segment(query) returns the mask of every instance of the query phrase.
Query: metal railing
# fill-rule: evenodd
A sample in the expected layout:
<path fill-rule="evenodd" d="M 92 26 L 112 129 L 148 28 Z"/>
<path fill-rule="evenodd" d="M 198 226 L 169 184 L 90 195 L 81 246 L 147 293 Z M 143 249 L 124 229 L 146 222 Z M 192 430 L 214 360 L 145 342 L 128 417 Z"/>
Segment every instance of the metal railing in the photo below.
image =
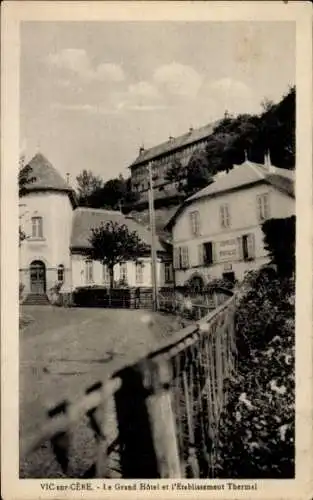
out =
<path fill-rule="evenodd" d="M 129 478 L 157 478 L 214 477 L 215 460 L 218 447 L 219 419 L 228 398 L 228 383 L 236 368 L 236 351 L 234 326 L 235 298 L 233 295 L 199 321 L 177 332 L 158 350 L 136 363 L 116 372 L 109 381 L 103 384 L 99 381 L 87 390 L 85 396 L 77 403 L 62 402 L 49 412 L 49 420 L 37 435 L 21 439 L 21 459 L 26 458 L 45 444 L 50 442 L 50 447 L 64 475 L 77 478 L 75 471 L 71 469 L 71 445 L 73 438 L 73 427 L 79 420 L 86 419 L 95 441 L 94 456 L 89 468 L 88 477 L 112 477 L 112 459 L 120 477 Z"/>

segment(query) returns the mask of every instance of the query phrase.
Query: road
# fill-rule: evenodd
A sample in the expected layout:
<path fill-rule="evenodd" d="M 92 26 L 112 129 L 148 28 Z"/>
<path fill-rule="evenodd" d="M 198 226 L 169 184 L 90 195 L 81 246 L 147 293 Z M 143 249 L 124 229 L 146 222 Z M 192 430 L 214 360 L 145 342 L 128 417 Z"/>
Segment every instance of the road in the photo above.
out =
<path fill-rule="evenodd" d="M 105 380 L 114 371 L 136 361 L 158 347 L 181 328 L 177 319 L 161 314 L 138 310 L 117 310 L 89 308 L 61 308 L 49 306 L 26 306 L 21 308 L 20 347 L 20 437 L 37 432 L 46 417 L 48 408 L 65 399 L 78 400 L 88 386 L 99 380 Z M 20 477 L 62 477 L 62 473 L 52 456 L 49 446 L 45 446 L 40 450 L 20 463 Z M 92 438 L 83 422 L 77 431 L 73 450 L 80 450 L 73 453 L 75 473 L 80 474 L 85 466 L 93 459 Z"/>
<path fill-rule="evenodd" d="M 47 408 L 64 398 L 76 399 L 82 395 L 88 385 L 98 380 L 103 380 L 114 371 L 126 364 L 134 362 L 159 346 L 161 342 L 179 327 L 171 317 L 139 310 L 121 310 L 73 308 L 66 309 L 48 306 L 27 306 L 22 309 L 22 317 L 32 320 L 26 327 L 21 329 L 20 338 L 20 430 L 22 434 L 34 431 L 46 416 Z M 153 319 L 153 325 L 148 322 L 149 314 Z"/>

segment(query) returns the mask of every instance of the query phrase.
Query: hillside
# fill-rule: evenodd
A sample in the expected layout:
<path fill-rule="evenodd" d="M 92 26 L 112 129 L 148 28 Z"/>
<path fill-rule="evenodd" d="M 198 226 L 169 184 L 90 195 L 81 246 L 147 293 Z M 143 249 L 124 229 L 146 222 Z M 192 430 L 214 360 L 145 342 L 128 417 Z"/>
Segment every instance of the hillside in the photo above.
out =
<path fill-rule="evenodd" d="M 174 214 L 177 210 L 179 205 L 174 206 L 159 208 L 155 210 L 155 219 L 156 231 L 159 236 L 169 239 L 172 236 L 164 230 L 164 227 L 169 220 Z M 149 209 L 145 209 L 141 211 L 131 211 L 128 215 L 132 217 L 140 223 L 147 227 L 150 227 L 149 213 Z"/>

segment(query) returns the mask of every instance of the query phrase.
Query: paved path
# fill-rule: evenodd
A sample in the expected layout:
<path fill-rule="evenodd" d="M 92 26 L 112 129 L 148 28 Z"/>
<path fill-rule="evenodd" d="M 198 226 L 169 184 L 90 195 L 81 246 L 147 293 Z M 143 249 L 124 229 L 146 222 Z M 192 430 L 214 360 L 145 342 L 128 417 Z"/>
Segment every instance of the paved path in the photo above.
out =
<path fill-rule="evenodd" d="M 22 436 L 25 432 L 34 431 L 45 418 L 47 408 L 64 398 L 79 398 L 91 383 L 104 379 L 117 369 L 128 363 L 134 362 L 159 346 L 166 337 L 179 328 L 174 319 L 161 315 L 152 315 L 155 321 L 152 325 L 145 321 L 150 313 L 138 310 L 85 309 L 81 308 L 66 309 L 48 306 L 27 306 L 22 309 L 22 316 L 34 320 L 21 330 L 20 351 L 20 431 Z"/>

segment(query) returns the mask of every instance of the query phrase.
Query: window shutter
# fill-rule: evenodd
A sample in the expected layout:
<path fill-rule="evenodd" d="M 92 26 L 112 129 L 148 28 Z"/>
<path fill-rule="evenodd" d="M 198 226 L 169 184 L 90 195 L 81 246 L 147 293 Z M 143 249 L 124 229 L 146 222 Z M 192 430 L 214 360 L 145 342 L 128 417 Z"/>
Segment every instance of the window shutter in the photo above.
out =
<path fill-rule="evenodd" d="M 220 207 L 220 220 L 221 226 L 223 229 L 224 225 L 224 209 L 223 205 L 221 206 Z"/>
<path fill-rule="evenodd" d="M 269 200 L 269 196 L 270 195 L 266 194 L 264 196 L 264 218 L 266 221 L 269 217 L 270 219 L 270 213 Z"/>
<path fill-rule="evenodd" d="M 248 253 L 248 257 L 254 259 L 255 257 L 255 236 L 252 232 L 251 234 L 249 234 L 247 239 Z"/>
<path fill-rule="evenodd" d="M 217 247 L 215 242 L 213 242 L 211 243 L 212 249 L 212 264 L 216 263 L 217 261 Z"/>
<path fill-rule="evenodd" d="M 180 267 L 180 247 L 178 247 L 173 249 L 173 261 L 174 269 L 179 269 Z"/>
<path fill-rule="evenodd" d="M 256 202 L 257 201 L 256 205 L 257 205 L 256 209 L 257 213 L 257 220 L 260 221 L 261 219 L 261 201 L 260 196 L 257 196 Z"/>
<path fill-rule="evenodd" d="M 243 260 L 244 256 L 243 251 L 243 237 L 241 236 L 237 238 L 238 250 L 238 257 L 240 261 Z"/>
<path fill-rule="evenodd" d="M 188 248 L 186 245 L 185 250 L 185 268 L 189 268 L 189 255 Z"/>
<path fill-rule="evenodd" d="M 203 244 L 199 244 L 198 247 L 198 265 L 201 266 L 204 264 L 204 246 Z"/>
<path fill-rule="evenodd" d="M 226 227 L 229 227 L 230 225 L 230 214 L 229 205 L 227 205 L 225 206 L 226 214 Z"/>

